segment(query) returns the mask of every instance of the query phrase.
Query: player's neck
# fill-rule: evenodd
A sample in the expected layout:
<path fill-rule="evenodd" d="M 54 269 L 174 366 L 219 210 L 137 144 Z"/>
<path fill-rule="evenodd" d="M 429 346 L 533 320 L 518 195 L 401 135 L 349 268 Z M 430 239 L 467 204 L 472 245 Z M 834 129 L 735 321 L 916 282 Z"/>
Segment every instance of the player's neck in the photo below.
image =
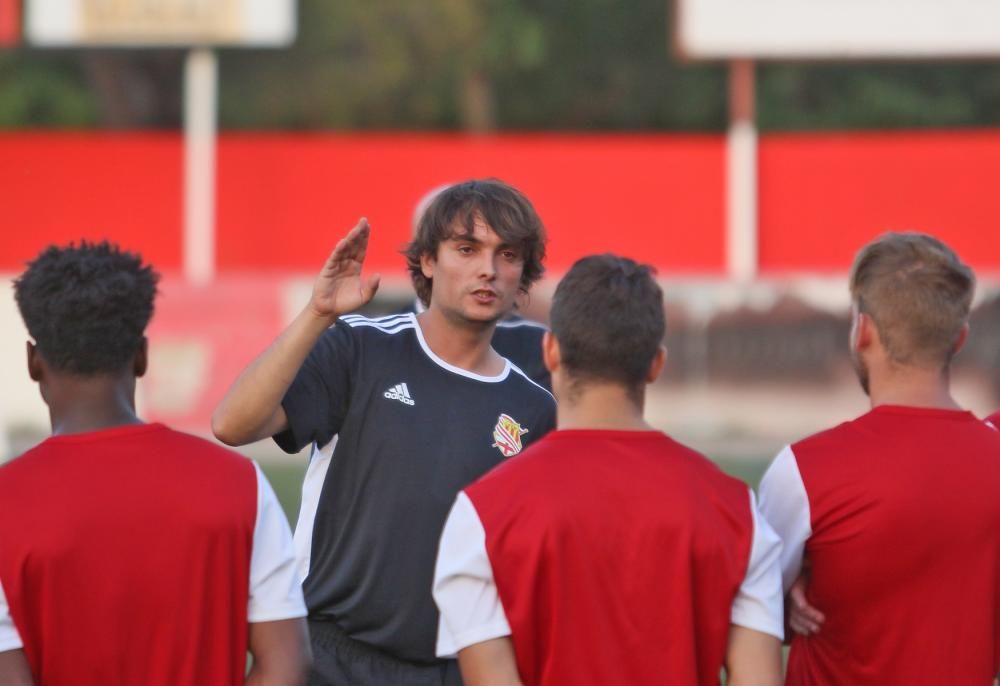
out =
<path fill-rule="evenodd" d="M 417 321 L 425 342 L 434 354 L 449 364 L 473 373 L 485 376 L 496 376 L 504 370 L 505 360 L 491 348 L 491 342 L 495 327 L 495 322 L 460 322 L 448 317 L 439 309 L 432 307 L 417 316 Z"/>
<path fill-rule="evenodd" d="M 65 376 L 47 383 L 43 392 L 49 408 L 50 420 L 53 435 L 59 435 L 92 432 L 125 425 L 141 423 L 135 412 L 135 378 L 125 379 L 110 377 L 85 377 Z"/>
<path fill-rule="evenodd" d="M 653 429 L 644 419 L 642 401 L 638 402 L 622 387 L 616 384 L 590 384 L 576 390 L 558 395 L 557 416 L 557 428 L 561 430 L 574 429 L 590 429 L 632 431 L 648 431 Z"/>
<path fill-rule="evenodd" d="M 951 394 L 948 369 L 938 370 L 896 366 L 871 371 L 869 386 L 869 396 L 873 408 L 883 405 L 891 405 L 938 409 L 962 409 Z"/>

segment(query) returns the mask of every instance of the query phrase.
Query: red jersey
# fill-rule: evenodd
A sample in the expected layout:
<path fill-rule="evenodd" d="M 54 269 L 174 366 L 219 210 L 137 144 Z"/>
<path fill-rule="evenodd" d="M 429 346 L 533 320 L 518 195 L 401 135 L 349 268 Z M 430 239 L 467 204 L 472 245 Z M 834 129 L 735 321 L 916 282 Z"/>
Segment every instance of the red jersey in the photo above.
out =
<path fill-rule="evenodd" d="M 124 426 L 92 433 L 52 437 L 0 469 L 0 579 L 36 682 L 49 686 L 131 684 L 174 686 L 181 684 L 243 684 L 245 679 L 251 558 L 257 505 L 257 480 L 253 463 L 227 450 L 156 424 Z"/>
<path fill-rule="evenodd" d="M 807 511 L 796 514 L 803 520 L 804 556 L 812 563 L 808 600 L 827 616 L 817 634 L 793 639 L 786 684 L 805 685 L 884 686 L 888 684 L 990 684 L 1000 665 L 1000 435 L 968 412 L 881 405 L 858 419 L 792 445 L 788 469 L 799 471 Z M 795 489 L 785 485 L 768 494 L 770 473 L 761 484 L 762 509 L 780 535 L 791 527 L 769 516 L 781 509 L 775 501 L 792 498 Z M 785 547 L 794 549 L 797 541 L 785 539 Z"/>
<path fill-rule="evenodd" d="M 658 432 L 596 431 L 569 430 L 552 432 L 521 455 L 508 461 L 465 490 L 485 530 L 485 544 L 500 600 L 507 617 L 521 677 L 527 685 L 629 684 L 717 684 L 726 648 L 733 604 L 748 569 L 754 526 L 748 487 L 723 473 L 707 459 Z"/>

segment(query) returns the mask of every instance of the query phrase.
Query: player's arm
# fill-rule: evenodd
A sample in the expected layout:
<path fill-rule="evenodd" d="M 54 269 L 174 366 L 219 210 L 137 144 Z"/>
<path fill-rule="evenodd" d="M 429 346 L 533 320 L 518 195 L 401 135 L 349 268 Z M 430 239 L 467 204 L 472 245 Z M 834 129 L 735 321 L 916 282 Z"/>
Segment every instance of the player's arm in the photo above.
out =
<path fill-rule="evenodd" d="M 288 420 L 281 402 L 308 355 L 324 331 L 332 325 L 339 316 L 351 312 L 369 302 L 377 290 L 379 278 L 377 274 L 362 279 L 361 273 L 370 231 L 366 220 L 362 219 L 337 245 L 327 260 L 315 282 L 310 302 L 277 339 L 244 370 L 232 385 L 212 416 L 212 430 L 218 439 L 229 445 L 242 445 L 271 436 L 287 428 Z"/>
<path fill-rule="evenodd" d="M 11 615 L 6 595 L 2 583 L 0 583 L 0 686 L 34 686 L 29 665 L 23 650 L 23 641 Z"/>
<path fill-rule="evenodd" d="M 456 499 L 442 532 L 434 574 L 433 595 L 440 611 L 440 619 L 437 651 L 438 657 L 452 657 L 457 653 L 461 671 L 466 686 L 520 685 L 513 647 L 509 637 L 511 632 L 496 586 L 490 561 L 486 549 L 484 529 L 473 504 L 465 493 L 461 492 Z"/>
<path fill-rule="evenodd" d="M 291 619 L 252 623 L 249 626 L 249 648 L 253 658 L 253 664 L 246 681 L 247 686 L 301 686 L 306 683 L 311 662 L 307 624 L 304 618 Z"/>
<path fill-rule="evenodd" d="M 782 540 L 782 551 L 780 561 L 783 586 L 786 592 L 785 603 L 789 628 L 801 635 L 809 635 L 819 630 L 826 618 L 821 611 L 807 602 L 806 593 L 808 582 L 808 566 L 805 559 L 805 545 L 812 534 L 810 504 L 792 448 L 787 446 L 777 455 L 760 482 L 760 513 Z"/>
<path fill-rule="evenodd" d="M 249 646 L 254 662 L 246 683 L 253 686 L 291 686 L 305 683 L 311 663 L 308 631 L 305 617 L 307 613 L 301 588 L 301 580 L 296 569 L 291 534 L 287 521 L 274 492 L 258 465 L 254 463 L 257 479 L 257 509 L 250 569 L 248 608 Z"/>
<path fill-rule="evenodd" d="M 781 644 L 783 636 L 783 613 L 782 600 L 783 592 L 780 562 L 782 550 L 782 541 L 759 512 L 754 494 L 749 488 L 747 492 L 753 526 L 750 552 L 746 573 L 731 607 L 731 623 L 725 665 L 729 686 L 777 686 L 782 683 Z"/>
<path fill-rule="evenodd" d="M 466 686 L 523 686 L 518 673 L 513 645 L 509 637 L 500 637 L 471 645 L 459 651 L 458 656 L 461 673 Z"/>
<path fill-rule="evenodd" d="M 0 651 L 0 686 L 35 686 L 26 657 L 21 649 Z"/>
<path fill-rule="evenodd" d="M 730 629 L 725 664 L 727 675 L 727 686 L 780 686 L 783 682 L 781 654 L 781 642 L 776 636 L 733 624 Z"/>

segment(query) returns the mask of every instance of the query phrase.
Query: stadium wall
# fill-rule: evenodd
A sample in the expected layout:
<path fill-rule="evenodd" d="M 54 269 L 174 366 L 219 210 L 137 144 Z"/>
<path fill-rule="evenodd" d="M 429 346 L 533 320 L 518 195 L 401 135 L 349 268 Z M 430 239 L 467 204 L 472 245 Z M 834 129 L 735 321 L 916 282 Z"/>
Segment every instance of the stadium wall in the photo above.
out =
<path fill-rule="evenodd" d="M 427 189 L 451 181 L 490 174 L 521 187 L 535 202 L 551 233 L 549 267 L 556 274 L 581 255 L 610 249 L 653 262 L 664 274 L 722 276 L 725 268 L 724 185 L 725 143 L 721 136 L 627 135 L 285 134 L 223 133 L 218 148 L 217 261 L 219 272 L 313 272 L 341 233 L 364 214 L 376 232 L 369 256 L 371 266 L 390 276 L 403 276 L 398 251 L 406 241 L 413 206 Z M 1000 171 L 1000 130 L 974 131 L 763 135 L 759 145 L 759 265 L 764 277 L 796 273 L 843 273 L 858 245 L 886 229 L 919 229 L 942 236 L 981 271 L 1000 271 L 1000 196 L 994 189 Z M 45 244 L 85 237 L 108 237 L 141 251 L 164 271 L 179 270 L 182 260 L 182 140 L 177 133 L 0 133 L 0 270 L 15 271 Z"/>

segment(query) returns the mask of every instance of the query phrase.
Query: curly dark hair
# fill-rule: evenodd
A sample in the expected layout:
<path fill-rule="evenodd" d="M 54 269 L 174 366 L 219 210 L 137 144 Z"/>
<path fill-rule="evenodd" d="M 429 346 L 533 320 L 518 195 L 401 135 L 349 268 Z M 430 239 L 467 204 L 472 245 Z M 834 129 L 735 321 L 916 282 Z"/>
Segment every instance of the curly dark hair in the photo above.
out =
<path fill-rule="evenodd" d="M 417 225 L 413 239 L 404 251 L 415 291 L 425 306 L 430 302 L 432 283 L 423 273 L 420 260 L 425 255 L 436 256 L 440 243 L 456 236 L 456 224 L 464 228 L 463 236 L 473 233 L 476 214 L 480 214 L 493 231 L 507 244 L 519 247 L 525 263 L 519 285 L 524 292 L 543 275 L 546 237 L 542 222 L 530 201 L 518 190 L 499 179 L 469 180 L 449 186 L 438 194 L 424 212 Z"/>
<path fill-rule="evenodd" d="M 85 241 L 63 247 L 49 246 L 40 253 L 14 283 L 15 299 L 28 331 L 45 361 L 57 370 L 83 375 L 120 372 L 131 362 L 142 346 L 145 328 L 152 317 L 159 275 L 136 254 L 124 251 L 109 242 L 92 243 Z"/>

